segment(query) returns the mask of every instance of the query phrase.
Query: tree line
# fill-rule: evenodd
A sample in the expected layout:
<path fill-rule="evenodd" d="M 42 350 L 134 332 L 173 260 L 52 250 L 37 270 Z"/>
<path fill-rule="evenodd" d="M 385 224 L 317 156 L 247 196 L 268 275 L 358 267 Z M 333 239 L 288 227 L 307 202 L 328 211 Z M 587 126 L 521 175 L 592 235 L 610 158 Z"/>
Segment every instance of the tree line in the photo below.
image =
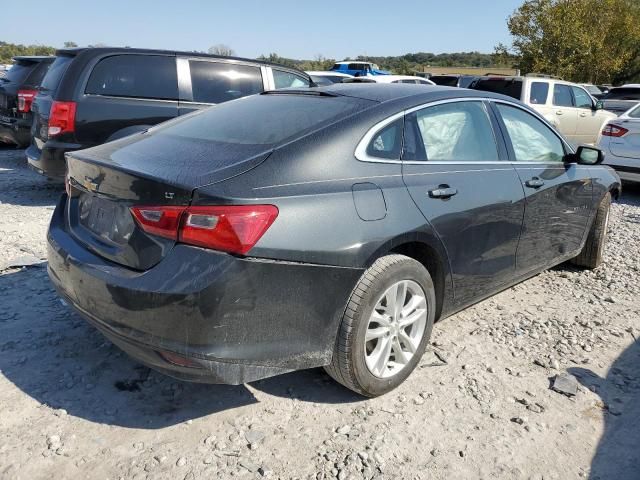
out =
<path fill-rule="evenodd" d="M 411 74 L 428 66 L 492 68 L 497 67 L 519 68 L 523 74 L 534 72 L 555 75 L 574 82 L 609 83 L 617 84 L 640 80 L 640 0 L 524 0 L 523 4 L 506 20 L 512 39 L 511 45 L 498 44 L 492 54 L 476 52 L 444 53 L 438 54 L 421 52 L 395 56 L 360 56 L 344 60 L 368 61 L 378 64 L 381 68 L 397 74 Z M 336 60 L 319 55 L 310 61 L 282 57 L 276 53 L 259 56 L 259 59 L 305 70 L 328 70 Z M 18 45 L 0 41 L 0 63 L 10 63 L 12 57 L 20 55 L 51 55 L 56 50 L 52 47 L 40 45 Z M 224 44 L 218 44 L 209 48 L 209 53 L 226 56 L 234 56 L 236 51 Z M 65 42 L 65 47 L 78 46 L 73 42 Z"/>

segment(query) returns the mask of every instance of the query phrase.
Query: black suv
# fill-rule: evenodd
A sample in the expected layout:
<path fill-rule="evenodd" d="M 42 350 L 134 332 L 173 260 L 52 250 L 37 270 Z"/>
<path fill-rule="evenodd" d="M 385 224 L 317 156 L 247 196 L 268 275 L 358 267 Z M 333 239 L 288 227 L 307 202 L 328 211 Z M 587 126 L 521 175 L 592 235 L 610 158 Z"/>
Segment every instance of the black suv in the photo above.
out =
<path fill-rule="evenodd" d="M 195 53 L 124 48 L 81 48 L 59 50 L 32 105 L 35 116 L 32 127 L 32 141 L 27 153 L 29 165 L 40 173 L 51 178 L 63 178 L 66 168 L 64 154 L 69 151 L 86 148 L 144 131 L 154 125 L 201 108 L 269 90 L 290 87 L 301 87 L 314 85 L 309 76 L 298 70 L 260 61 Z"/>
<path fill-rule="evenodd" d="M 51 56 L 21 56 L 13 58 L 14 63 L 4 76 L 0 77 L 0 141 L 24 147 L 28 145 L 30 140 L 30 132 L 32 121 L 31 106 L 38 88 L 55 57 Z"/>
<path fill-rule="evenodd" d="M 479 78 L 478 76 L 458 74 L 441 74 L 437 75 L 433 75 L 428 78 L 432 81 L 437 85 L 463 88 L 468 88 L 471 84 L 475 80 Z"/>

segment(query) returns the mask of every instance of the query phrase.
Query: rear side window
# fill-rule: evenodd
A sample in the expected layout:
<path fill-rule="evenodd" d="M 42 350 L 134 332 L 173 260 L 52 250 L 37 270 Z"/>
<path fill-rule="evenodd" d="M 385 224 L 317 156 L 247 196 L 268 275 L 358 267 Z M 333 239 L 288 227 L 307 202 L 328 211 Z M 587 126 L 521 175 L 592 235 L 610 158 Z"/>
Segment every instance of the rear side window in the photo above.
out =
<path fill-rule="evenodd" d="M 627 113 L 628 116 L 632 118 L 640 118 L 640 105 L 639 105 Z"/>
<path fill-rule="evenodd" d="M 68 56 L 58 56 L 50 66 L 41 84 L 41 89 L 53 93 L 57 90 L 62 78 L 68 67 L 72 62 L 74 57 Z"/>
<path fill-rule="evenodd" d="M 276 89 L 286 88 L 293 87 L 309 87 L 310 83 L 308 79 L 300 75 L 290 72 L 274 69 L 273 70 L 273 74 L 275 86 Z"/>
<path fill-rule="evenodd" d="M 218 104 L 231 100 L 259 93 L 264 90 L 261 72 L 259 67 L 217 62 L 200 61 L 190 60 L 189 64 L 191 73 L 193 100 L 195 102 Z"/>
<path fill-rule="evenodd" d="M 547 103 L 548 94 L 549 90 L 549 84 L 545 82 L 532 82 L 530 92 L 530 104 L 541 104 L 543 105 Z"/>
<path fill-rule="evenodd" d="M 400 154 L 402 143 L 403 121 L 404 120 L 400 119 L 384 127 L 378 132 L 374 136 L 367 148 L 367 155 L 377 158 L 386 159 L 393 159 L 397 160 L 400 158 Z"/>
<path fill-rule="evenodd" d="M 321 126 L 346 117 L 364 109 L 374 102 L 347 97 L 323 97 L 312 95 L 280 93 L 276 93 L 257 95 L 229 102 L 201 111 L 194 115 L 178 119 L 154 130 L 157 134 L 177 136 L 196 140 L 213 142 L 223 144 L 274 145 L 292 137 L 298 136 Z"/>
<path fill-rule="evenodd" d="M 447 86 L 456 87 L 458 84 L 458 77 L 452 76 L 433 76 L 429 79 L 432 80 L 436 85 Z"/>
<path fill-rule="evenodd" d="M 126 97 L 173 100 L 178 100 L 177 74 L 176 70 L 175 57 L 142 55 L 118 55 L 103 59 L 94 67 L 86 87 L 86 94 Z"/>
<path fill-rule="evenodd" d="M 573 101 L 570 87 L 566 85 L 557 84 L 554 86 L 553 101 L 553 105 L 557 106 L 572 107 L 573 105 Z"/>
<path fill-rule="evenodd" d="M 493 129 L 486 108 L 482 102 L 472 101 L 449 103 L 425 108 L 409 116 L 409 122 L 415 122 L 424 147 L 426 158 L 416 158 L 416 160 L 445 161 L 498 161 L 499 157 Z"/>
<path fill-rule="evenodd" d="M 473 88 L 480 90 L 503 94 L 517 99 L 521 99 L 523 82 L 517 79 L 497 78 L 489 78 L 487 79 L 481 79 L 476 82 Z"/>

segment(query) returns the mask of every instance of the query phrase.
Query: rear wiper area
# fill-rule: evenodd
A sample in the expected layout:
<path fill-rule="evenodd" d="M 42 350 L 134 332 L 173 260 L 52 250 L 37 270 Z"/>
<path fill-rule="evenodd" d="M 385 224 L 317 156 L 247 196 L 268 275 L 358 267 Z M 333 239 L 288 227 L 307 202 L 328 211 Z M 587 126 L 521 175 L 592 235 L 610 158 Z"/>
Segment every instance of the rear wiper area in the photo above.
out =
<path fill-rule="evenodd" d="M 282 89 L 278 90 L 269 90 L 261 93 L 261 95 L 305 95 L 309 96 L 330 97 L 336 97 L 341 96 L 335 93 L 319 90 L 295 90 Z"/>

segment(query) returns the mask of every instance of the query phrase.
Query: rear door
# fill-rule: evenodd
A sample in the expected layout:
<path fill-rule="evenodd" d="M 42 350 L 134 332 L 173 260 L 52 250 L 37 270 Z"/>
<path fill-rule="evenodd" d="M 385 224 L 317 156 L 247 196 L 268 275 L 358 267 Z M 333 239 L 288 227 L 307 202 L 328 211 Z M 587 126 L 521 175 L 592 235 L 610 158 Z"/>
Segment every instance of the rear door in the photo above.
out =
<path fill-rule="evenodd" d="M 180 78 L 180 115 L 221 103 L 251 95 L 260 93 L 267 89 L 267 84 L 265 83 L 267 68 L 233 61 L 224 61 L 199 58 L 178 58 L 178 67 Z"/>
<path fill-rule="evenodd" d="M 578 111 L 574 106 L 573 97 L 570 86 L 557 83 L 553 85 L 552 108 L 551 118 L 546 117 L 556 125 L 560 133 L 572 142 L 576 142 L 576 136 L 578 116 Z"/>
<path fill-rule="evenodd" d="M 413 200 L 440 237 L 447 251 L 453 276 L 456 304 L 463 305 L 493 292 L 514 277 L 518 239 L 520 235 L 524 210 L 524 193 L 517 174 L 507 160 L 506 149 L 501 138 L 495 134 L 495 125 L 486 102 L 471 100 L 448 102 L 425 107 L 408 115 L 405 121 L 405 146 L 403 154 L 403 178 Z"/>
<path fill-rule="evenodd" d="M 94 65 L 81 95 L 78 100 L 76 115 L 76 133 L 77 141 L 87 146 L 100 144 L 144 129 L 178 116 L 178 85 L 175 55 L 117 54 L 102 58 Z"/>
<path fill-rule="evenodd" d="M 526 201 L 522 233 L 517 252 L 517 268 L 519 273 L 523 274 L 551 265 L 576 254 L 581 245 L 592 210 L 592 183 L 588 168 L 577 164 L 565 164 L 563 160 L 568 148 L 554 130 L 537 117 L 524 109 L 514 105 L 497 102 L 494 105 L 507 139 L 509 152 L 525 191 Z"/>

